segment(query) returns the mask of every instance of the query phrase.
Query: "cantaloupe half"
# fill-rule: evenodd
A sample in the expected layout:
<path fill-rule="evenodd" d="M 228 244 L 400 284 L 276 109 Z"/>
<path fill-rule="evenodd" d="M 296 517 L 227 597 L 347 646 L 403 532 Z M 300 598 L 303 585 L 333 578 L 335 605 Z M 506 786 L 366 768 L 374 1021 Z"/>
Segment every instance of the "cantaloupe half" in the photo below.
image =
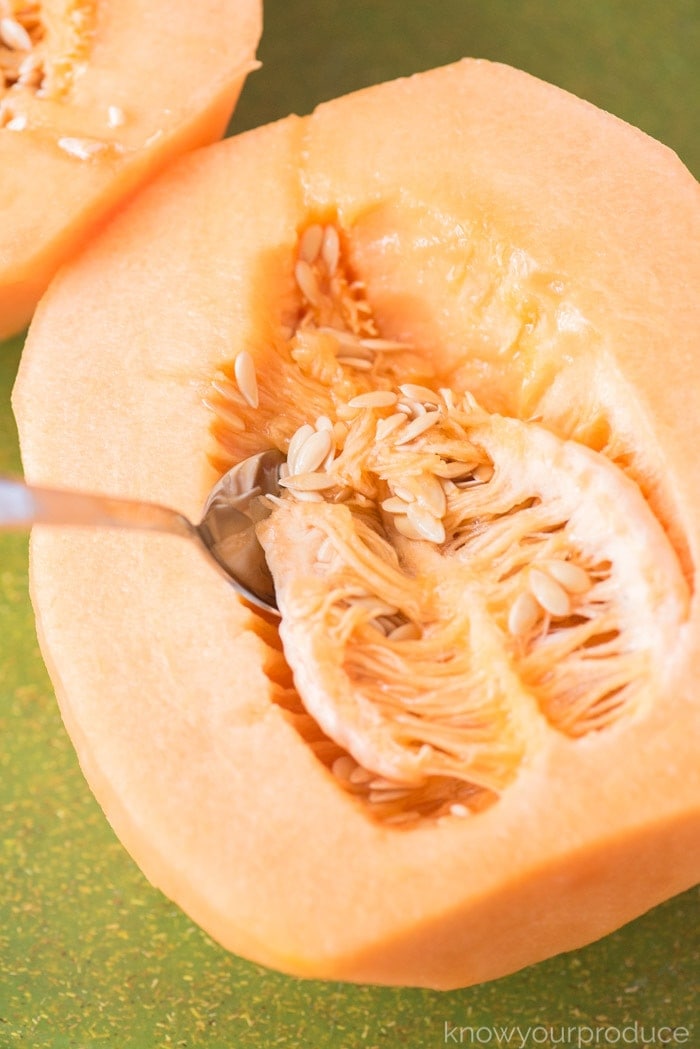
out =
<path fill-rule="evenodd" d="M 255 51 L 261 30 L 261 0 L 217 0 L 204 6 L 183 0 L 5 0 L 0 6 L 0 198 L 4 204 L 0 236 L 0 339 L 22 328 L 60 263 L 78 250 L 99 225 L 130 193 L 182 152 L 221 138 L 245 78 L 254 66 Z"/>
<path fill-rule="evenodd" d="M 700 539 L 700 399 L 697 356 L 700 205 L 698 185 L 671 152 L 633 128 L 561 91 L 502 65 L 469 61 L 369 89 L 187 156 L 151 185 L 56 279 L 33 319 L 13 399 L 28 479 L 160 501 L 198 518 L 209 488 L 231 462 L 272 444 L 290 452 L 291 473 L 261 532 L 278 588 L 282 626 L 247 608 L 195 548 L 176 538 L 36 528 L 31 545 L 31 585 L 42 649 L 85 775 L 115 830 L 148 877 L 221 943 L 250 959 L 302 976 L 446 988 L 489 980 L 600 937 L 697 881 L 700 870 L 700 613 L 695 585 Z"/>

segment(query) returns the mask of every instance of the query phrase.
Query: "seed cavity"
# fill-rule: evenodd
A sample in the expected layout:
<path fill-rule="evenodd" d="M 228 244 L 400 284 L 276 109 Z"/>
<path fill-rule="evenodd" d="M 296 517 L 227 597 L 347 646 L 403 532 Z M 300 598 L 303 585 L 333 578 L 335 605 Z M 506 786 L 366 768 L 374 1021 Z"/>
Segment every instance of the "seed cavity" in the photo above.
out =
<path fill-rule="evenodd" d="M 653 619 L 653 630 L 635 625 L 635 644 L 630 645 L 620 568 L 601 531 L 604 554 L 594 558 L 584 544 L 589 530 L 570 527 L 580 500 L 558 501 L 569 482 L 558 462 L 570 456 L 574 478 L 576 455 L 536 423 L 489 415 L 470 391 L 431 371 L 430 354 L 380 331 L 367 300 L 367 290 L 344 258 L 345 237 L 334 222 L 315 222 L 300 232 L 293 268 L 296 287 L 293 313 L 278 324 L 289 346 L 265 351 L 265 386 L 282 392 L 289 409 L 281 413 L 259 396 L 252 355 L 242 352 L 215 380 L 206 404 L 213 412 L 222 469 L 271 442 L 288 451 L 279 496 L 267 497 L 273 523 L 291 543 L 275 578 L 286 628 L 284 648 L 291 667 L 295 667 L 294 631 L 315 632 L 328 657 L 317 669 L 320 683 L 337 657 L 344 701 L 335 706 L 331 686 L 319 706 L 312 695 L 284 694 L 300 733 L 343 791 L 375 821 L 399 830 L 463 819 L 497 802 L 528 755 L 533 741 L 520 728 L 540 718 L 535 732 L 557 731 L 572 739 L 605 729 L 641 701 L 653 666 L 653 638 L 676 613 Z M 349 713 L 355 698 L 369 720 L 364 728 Z M 294 579 L 293 601 L 285 606 L 286 574 Z M 597 452 L 603 478 L 617 468 Z M 632 588 L 647 585 L 635 575 Z M 646 650 L 636 641 L 652 637 Z M 294 542 L 302 543 L 297 565 Z M 550 506 L 546 492 L 559 493 Z"/>

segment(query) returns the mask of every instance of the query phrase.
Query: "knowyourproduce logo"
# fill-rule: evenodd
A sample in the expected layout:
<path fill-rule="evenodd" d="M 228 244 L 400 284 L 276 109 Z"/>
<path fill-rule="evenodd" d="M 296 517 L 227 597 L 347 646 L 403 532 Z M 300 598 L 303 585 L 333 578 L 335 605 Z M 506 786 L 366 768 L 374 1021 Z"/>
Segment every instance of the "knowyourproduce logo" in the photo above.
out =
<path fill-rule="evenodd" d="M 538 1046 L 551 1047 L 560 1046 L 581 1049 L 588 1047 L 621 1046 L 640 1047 L 685 1045 L 690 1041 L 691 1029 L 683 1026 L 669 1025 L 658 1026 L 635 1022 L 624 1025 L 551 1025 L 543 1024 L 532 1026 L 508 1025 L 476 1026 L 461 1026 L 444 1021 L 444 1041 L 446 1045 L 454 1044 L 481 1047 L 500 1047 L 504 1049 L 525 1049 Z"/>

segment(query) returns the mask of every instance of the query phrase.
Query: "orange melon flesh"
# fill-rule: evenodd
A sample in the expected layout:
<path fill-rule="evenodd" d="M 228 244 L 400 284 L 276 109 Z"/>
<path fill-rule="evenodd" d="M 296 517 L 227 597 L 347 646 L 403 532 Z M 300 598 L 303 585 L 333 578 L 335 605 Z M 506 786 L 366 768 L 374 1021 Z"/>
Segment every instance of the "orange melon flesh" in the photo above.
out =
<path fill-rule="evenodd" d="M 5 208 L 0 238 L 0 339 L 23 327 L 59 265 L 82 247 L 101 222 L 141 185 L 181 153 L 212 142 L 222 136 L 248 72 L 255 68 L 255 50 L 262 29 L 260 0 L 217 0 L 205 10 L 193 4 L 100 0 L 95 4 L 84 3 L 87 12 L 86 55 L 75 61 L 75 74 L 66 88 L 44 97 L 28 89 L 11 88 L 0 101 L 8 109 L 0 123 L 0 190 Z M 67 19 L 67 6 L 46 4 L 48 44 L 60 56 L 60 31 Z M 84 159 L 70 151 L 71 141 L 97 150 Z"/>
<path fill-rule="evenodd" d="M 212 377 L 246 347 L 257 357 L 262 413 L 300 409 L 275 371 L 270 349 L 299 307 L 293 271 L 298 230 L 319 217 L 337 217 L 383 335 L 420 345 L 433 364 L 448 366 L 492 409 L 538 418 L 554 432 L 600 445 L 612 433 L 677 551 L 691 589 L 690 608 L 664 668 L 664 685 L 641 711 L 581 740 L 543 730 L 527 761 L 494 804 L 466 820 L 447 819 L 406 831 L 380 825 L 342 791 L 294 728 L 279 701 L 289 679 L 270 625 L 244 606 L 195 549 L 175 538 L 36 529 L 32 537 L 31 584 L 41 646 L 85 776 L 119 837 L 149 878 L 224 946 L 258 962 L 303 976 L 448 989 L 484 981 L 590 942 L 699 880 L 700 718 L 696 681 L 700 660 L 700 612 L 693 587 L 700 537 L 700 418 L 694 341 L 700 312 L 693 290 L 700 275 L 699 187 L 671 152 L 628 126 L 561 91 L 504 66 L 468 59 L 456 65 L 367 90 L 187 156 L 151 185 L 55 280 L 33 319 L 13 396 L 28 479 L 165 502 L 196 518 L 217 472 L 212 463 L 211 414 L 205 405 Z"/>

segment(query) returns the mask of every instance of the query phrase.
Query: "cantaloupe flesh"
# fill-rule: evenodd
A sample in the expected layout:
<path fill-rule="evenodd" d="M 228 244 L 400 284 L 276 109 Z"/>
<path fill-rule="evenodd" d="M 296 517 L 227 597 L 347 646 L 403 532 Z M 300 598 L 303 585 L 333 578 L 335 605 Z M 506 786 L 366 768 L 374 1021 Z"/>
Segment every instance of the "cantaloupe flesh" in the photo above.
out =
<path fill-rule="evenodd" d="M 336 208 L 383 332 L 418 341 L 443 360 L 477 345 L 468 302 L 438 279 L 445 221 L 428 253 L 414 233 L 416 214 L 494 231 L 504 248 L 517 248 L 566 281 L 565 302 L 587 320 L 578 331 L 564 331 L 558 383 L 582 375 L 644 446 L 657 511 L 672 517 L 695 565 L 700 537 L 700 441 L 695 344 L 700 310 L 691 290 L 700 274 L 699 188 L 671 153 L 611 117 L 507 67 L 469 61 L 327 104 L 305 121 L 293 118 L 186 157 L 141 195 L 53 285 L 34 317 L 14 396 L 26 474 L 34 482 L 72 485 L 163 501 L 197 517 L 215 473 L 208 463 L 210 414 L 202 403 L 214 372 L 244 347 L 261 355 L 296 302 L 292 270 L 297 228 Z M 264 642 L 271 628 L 242 606 L 195 549 L 176 539 L 37 529 L 32 539 L 32 591 L 42 649 L 86 777 L 120 838 L 150 879 L 225 946 L 256 961 L 305 976 L 449 988 L 487 980 L 602 936 L 696 881 L 700 872 L 700 712 L 696 681 L 700 660 L 700 614 L 697 601 L 667 668 L 667 686 L 647 711 L 575 742 L 553 732 L 498 802 L 477 816 L 404 831 L 377 825 L 339 789 L 274 703 L 280 656 Z M 500 369 L 505 399 L 518 400 L 520 363 L 506 353 Z"/>
<path fill-rule="evenodd" d="M 77 75 L 67 95 L 54 99 L 8 92 L 17 117 L 27 116 L 27 128 L 17 131 L 0 127 L 0 192 L 3 202 L 3 221 L 0 230 L 0 339 L 24 327 L 59 264 L 82 247 L 103 220 L 137 188 L 182 153 L 217 140 L 223 135 L 246 76 L 255 66 L 255 51 L 261 30 L 261 0 L 219 0 L 205 10 L 188 2 L 165 3 L 134 0 L 99 0 L 95 32 L 86 69 Z M 85 161 L 69 154 L 57 145 L 61 138 L 96 139 L 110 147 Z M 109 109 L 113 106 L 123 110 L 124 125 L 110 128 Z"/>

